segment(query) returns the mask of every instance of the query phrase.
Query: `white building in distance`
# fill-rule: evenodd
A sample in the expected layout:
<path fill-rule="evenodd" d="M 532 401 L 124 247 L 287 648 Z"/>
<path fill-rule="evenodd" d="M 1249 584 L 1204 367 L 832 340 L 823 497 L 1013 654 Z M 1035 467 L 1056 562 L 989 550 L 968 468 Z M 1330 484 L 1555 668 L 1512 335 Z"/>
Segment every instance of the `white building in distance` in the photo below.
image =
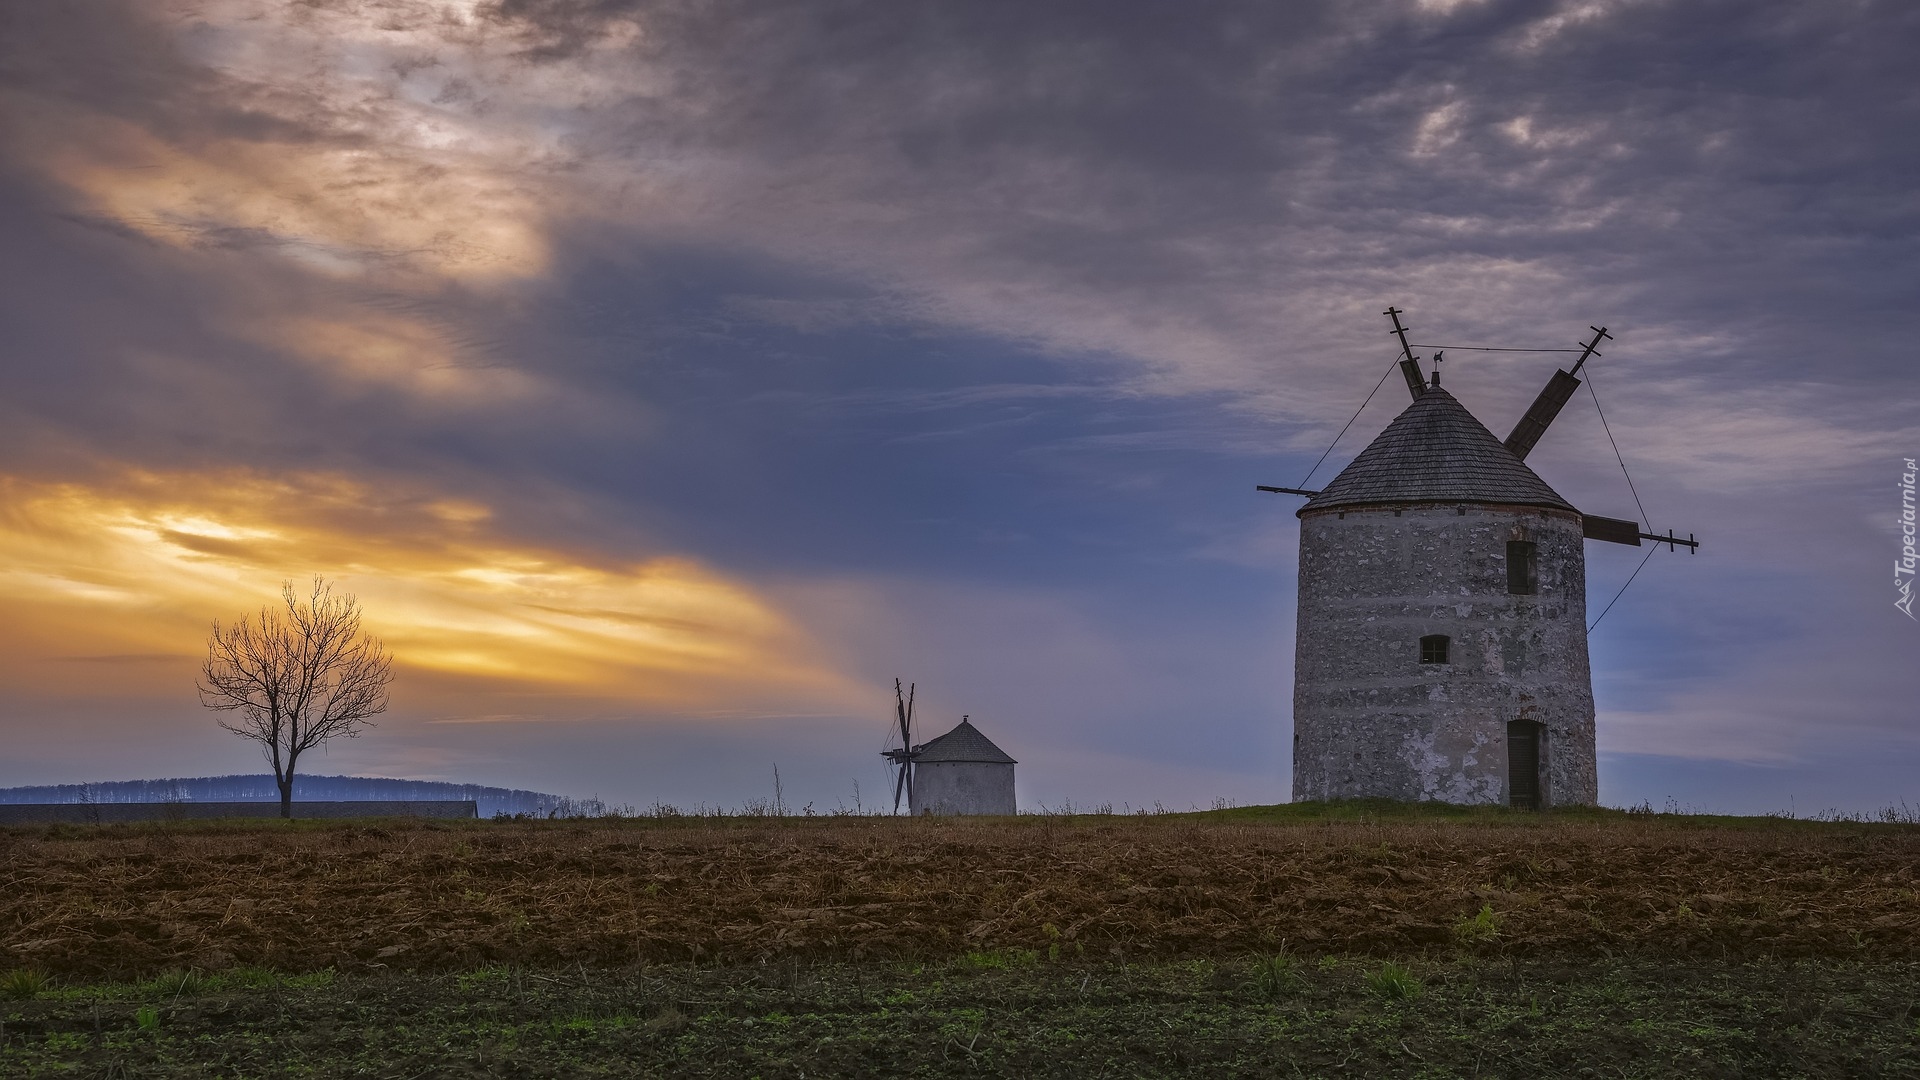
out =
<path fill-rule="evenodd" d="M 972 725 L 967 717 L 952 730 L 914 748 L 910 758 L 912 772 L 909 807 L 911 814 L 956 815 L 1012 815 L 1016 813 L 1014 770 L 1016 762 Z"/>

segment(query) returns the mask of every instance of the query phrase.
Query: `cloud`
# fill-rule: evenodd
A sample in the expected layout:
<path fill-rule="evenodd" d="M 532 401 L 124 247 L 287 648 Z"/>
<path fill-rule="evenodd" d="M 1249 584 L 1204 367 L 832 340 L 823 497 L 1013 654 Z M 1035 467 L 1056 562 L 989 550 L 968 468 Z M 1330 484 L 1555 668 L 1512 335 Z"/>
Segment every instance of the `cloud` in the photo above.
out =
<path fill-rule="evenodd" d="M 729 5 L 524 3 L 264 6 L 238 2 L 185 9 L 150 26 L 198 76 L 200 91 L 168 117 L 191 133 L 162 142 L 145 115 L 95 139 L 85 123 L 29 133 L 55 175 L 99 214 L 177 242 L 254 244 L 323 273 L 371 273 L 389 264 L 481 286 L 497 274 L 540 275 L 562 246 L 670 235 L 755 251 L 868 283 L 868 309 L 1058 350 L 1126 357 L 1141 389 L 1178 393 L 1227 390 L 1291 421 L 1322 424 L 1384 349 L 1376 310 L 1397 299 L 1425 333 L 1503 341 L 1569 333 L 1598 318 L 1651 345 L 1695 339 L 1706 320 L 1724 329 L 1718 348 L 1687 350 L 1699 376 L 1719 376 L 1732 360 L 1784 367 L 1792 348 L 1765 314 L 1800 253 L 1833 253 L 1835 217 L 1857 216 L 1898 175 L 1896 151 L 1845 173 L 1781 167 L 1782 145 L 1819 145 L 1823 110 L 1850 110 L 1848 128 L 1890 118 L 1885 94 L 1800 56 L 1781 36 L 1860 43 L 1864 70 L 1892 63 L 1843 17 L 1794 23 L 1766 7 L 1714 25 L 1773 62 L 1710 68 L 1722 92 L 1697 94 L 1686 12 L 1672 5 L 1571 4 L 1529 21 L 1485 7 L 1448 12 L 1475 27 L 1450 29 L 1417 13 L 1295 5 L 1284 13 L 1248 7 L 1236 21 L 1172 20 L 1143 9 L 1067 6 L 1017 18 L 991 5 L 962 12 L 921 4 L 877 5 L 845 24 L 814 8 L 752 12 Z M 853 309 L 756 300 L 761 318 L 829 327 Z M 158 167 L 116 173 L 66 163 L 100 144 Z M 259 119 L 246 137 L 206 135 L 210 99 Z M 1777 70 L 1820 80 L 1828 93 L 1793 91 Z M 1286 394 L 1270 388 L 1276 361 L 1288 372 Z M 1501 52 L 1516 34 L 1539 56 Z M 1421 44 L 1404 64 L 1385 61 L 1412 41 Z M 1691 272 L 1710 249 L 1716 274 Z"/>
<path fill-rule="evenodd" d="M 15 86 L 13 142 L 37 151 L 18 160 L 68 192 L 77 208 L 166 244 L 200 249 L 239 248 L 270 254 L 324 275 L 348 277 L 406 270 L 481 284 L 538 273 L 545 265 L 540 204 L 521 179 L 542 169 L 541 133 L 498 116 L 476 125 L 476 103 L 452 94 L 422 95 L 418 83 L 457 58 L 419 55 L 421 39 L 387 19 L 372 20 L 319 5 L 296 9 L 247 2 L 126 8 L 110 4 L 81 5 L 64 24 L 58 13 L 37 12 L 27 20 L 41 54 L 21 59 L 39 79 Z M 83 69 L 101 66 L 102 54 L 137 39 L 156 51 L 86 87 L 62 86 L 46 69 L 80 54 Z M 433 42 L 445 47 L 452 22 L 434 25 Z M 104 46 L 76 36 L 100 33 L 102 21 L 112 26 Z"/>
<path fill-rule="evenodd" d="M 1285 602 L 1285 515 L 1238 508 L 1225 489 L 1298 480 L 1394 355 L 1379 311 L 1394 302 L 1426 343 L 1568 347 L 1605 324 L 1616 339 L 1589 370 L 1654 523 L 1697 531 L 1711 547 L 1660 592 L 1631 593 L 1604 630 L 1657 643 L 1598 668 L 1622 749 L 1797 755 L 1801 688 L 1839 677 L 1873 721 L 1848 740 L 1896 730 L 1898 691 L 1847 665 L 1848 655 L 1903 656 L 1852 608 L 1809 598 L 1864 595 L 1853 567 L 1877 565 L 1878 462 L 1912 451 L 1917 429 L 1902 396 L 1919 225 L 1910 127 L 1912 14 L 1883 5 L 1596 3 L 1227 4 L 1202 14 L 1147 4 L 713 3 L 546 0 L 143 4 L 90 0 L 13 11 L 0 90 L 0 242 L 5 249 L 0 456 L 10 477 L 8 594 L 36 614 L 32 656 L 189 656 L 207 617 L 317 568 L 351 576 L 407 644 L 439 731 L 518 728 L 509 716 L 828 716 L 849 706 L 841 669 L 881 678 L 890 639 L 838 634 L 808 590 L 846 589 L 900 641 L 932 642 L 961 684 L 972 666 L 1001 672 L 995 702 L 1053 701 L 1063 745 L 1099 726 L 1047 687 L 1049 669 L 1127 685 L 1142 708 L 1100 735 L 1124 743 L 1173 715 L 1197 668 L 1224 686 L 1214 706 L 1285 724 L 1269 666 L 1152 668 L 1168 625 L 1209 642 L 1266 639 L 1238 598 L 1255 588 Z M 1631 513 L 1607 434 L 1577 402 L 1531 459 L 1577 506 Z M 1519 414 L 1560 356 L 1449 353 L 1447 381 L 1497 431 Z M 171 695 L 162 660 L 45 663 L 20 675 L 100 670 L 92 687 Z M 961 649 L 869 589 L 937 597 Z M 1390 382 L 1316 479 L 1323 482 L 1401 402 Z M 977 642 L 1002 625 L 1033 625 L 1026 667 Z M 1165 591 L 1154 621 L 1119 612 L 1145 581 Z M 1823 637 L 1817 671 L 1765 643 Z M 1596 553 L 1595 596 L 1626 573 Z"/>
<path fill-rule="evenodd" d="M 195 645 L 212 619 L 231 620 L 275 599 L 279 583 L 321 573 L 362 598 L 370 630 L 385 639 L 396 655 L 404 699 L 409 676 L 425 676 L 443 702 L 461 694 L 556 693 L 576 700 L 576 710 L 705 713 L 845 704 L 852 684 L 820 661 L 790 618 L 754 589 L 681 556 L 586 562 L 565 552 L 517 542 L 497 530 L 486 507 L 363 479 L 319 474 L 266 476 L 235 470 L 211 475 L 129 474 L 99 489 L 7 479 L 0 529 L 0 593 L 16 616 L 0 655 L 15 689 L 33 693 L 71 685 L 72 671 L 42 664 L 109 647 L 166 668 L 125 667 L 113 692 L 190 697 Z"/>

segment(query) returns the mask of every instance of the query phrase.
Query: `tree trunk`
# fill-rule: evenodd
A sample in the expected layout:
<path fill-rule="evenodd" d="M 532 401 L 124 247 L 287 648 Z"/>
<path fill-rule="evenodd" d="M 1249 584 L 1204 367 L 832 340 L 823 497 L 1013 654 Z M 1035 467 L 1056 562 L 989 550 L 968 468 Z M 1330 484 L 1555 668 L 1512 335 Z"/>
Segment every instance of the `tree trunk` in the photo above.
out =
<path fill-rule="evenodd" d="M 292 775 L 290 770 L 284 779 L 276 778 L 281 798 L 281 818 L 291 821 L 292 784 Z"/>

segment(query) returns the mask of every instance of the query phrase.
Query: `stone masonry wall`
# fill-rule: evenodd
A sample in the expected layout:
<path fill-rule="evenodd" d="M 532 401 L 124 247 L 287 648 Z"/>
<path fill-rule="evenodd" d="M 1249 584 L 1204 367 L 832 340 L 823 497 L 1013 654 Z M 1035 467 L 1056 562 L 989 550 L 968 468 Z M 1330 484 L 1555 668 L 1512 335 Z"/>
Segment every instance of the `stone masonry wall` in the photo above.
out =
<path fill-rule="evenodd" d="M 914 766 L 913 814 L 932 813 L 938 815 L 1013 815 L 1016 811 L 1013 764 L 1005 763 L 948 761 L 919 763 Z"/>
<path fill-rule="evenodd" d="M 1405 506 L 1308 512 L 1302 515 L 1294 715 L 1294 799 L 1367 798 L 1503 804 L 1507 801 L 1507 723 L 1520 718 L 1542 724 L 1542 805 L 1591 804 L 1597 801 L 1593 705 L 1586 635 L 1584 541 L 1578 515 L 1537 508 L 1467 504 L 1413 504 Z M 1508 593 L 1506 559 L 1509 539 L 1535 542 L 1539 586 L 1534 596 Z M 1419 639 L 1434 633 L 1451 638 L 1448 664 L 1420 664 Z"/>

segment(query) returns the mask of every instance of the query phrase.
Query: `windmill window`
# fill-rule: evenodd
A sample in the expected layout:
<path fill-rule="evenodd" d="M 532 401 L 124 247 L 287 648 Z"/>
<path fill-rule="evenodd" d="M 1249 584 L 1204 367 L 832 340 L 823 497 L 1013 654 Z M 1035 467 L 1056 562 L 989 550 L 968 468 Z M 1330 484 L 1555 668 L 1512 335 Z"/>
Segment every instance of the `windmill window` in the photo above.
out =
<path fill-rule="evenodd" d="M 1449 664 L 1449 651 L 1450 639 L 1445 635 L 1428 635 L 1420 638 L 1420 662 L 1424 664 Z"/>
<path fill-rule="evenodd" d="M 1508 541 L 1507 546 L 1507 573 L 1509 594 L 1530 595 L 1537 593 L 1537 560 L 1536 545 L 1529 541 Z"/>

